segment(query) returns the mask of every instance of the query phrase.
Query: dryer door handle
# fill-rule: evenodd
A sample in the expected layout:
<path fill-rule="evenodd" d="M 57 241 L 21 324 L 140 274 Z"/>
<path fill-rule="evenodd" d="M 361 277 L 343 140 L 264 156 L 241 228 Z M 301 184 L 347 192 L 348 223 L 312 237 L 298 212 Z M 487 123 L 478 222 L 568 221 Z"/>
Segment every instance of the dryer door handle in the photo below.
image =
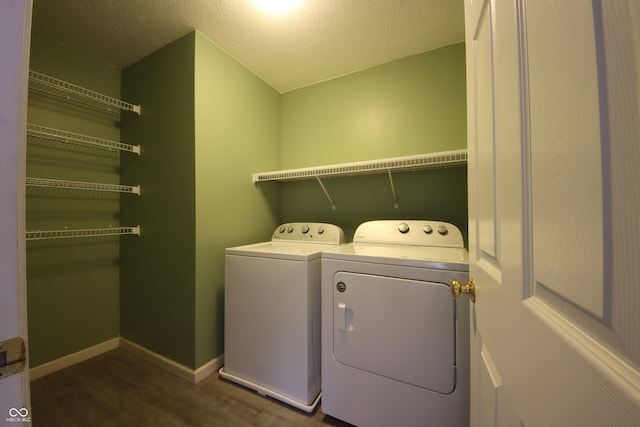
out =
<path fill-rule="evenodd" d="M 339 303 L 337 313 L 337 324 L 338 330 L 348 332 L 354 329 L 352 322 L 353 314 L 353 310 L 347 307 L 346 303 Z"/>

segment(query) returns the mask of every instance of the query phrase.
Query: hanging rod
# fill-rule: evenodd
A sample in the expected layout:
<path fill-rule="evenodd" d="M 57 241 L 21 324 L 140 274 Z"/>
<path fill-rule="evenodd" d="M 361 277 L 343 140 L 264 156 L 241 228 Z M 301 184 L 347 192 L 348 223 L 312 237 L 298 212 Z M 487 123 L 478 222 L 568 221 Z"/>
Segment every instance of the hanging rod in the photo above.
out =
<path fill-rule="evenodd" d="M 52 179 L 40 178 L 26 177 L 25 182 L 27 186 L 66 189 L 111 192 L 130 193 L 140 195 L 140 186 L 121 185 L 86 182 L 72 181 Z"/>
<path fill-rule="evenodd" d="M 112 227 L 108 228 L 60 230 L 34 231 L 26 231 L 26 241 L 51 239 L 72 238 L 101 237 L 123 235 L 140 235 L 140 226 L 133 227 Z"/>
<path fill-rule="evenodd" d="M 90 146 L 95 148 L 99 148 L 109 150 L 117 150 L 131 152 L 140 155 L 140 145 L 136 146 L 110 140 L 84 135 L 47 127 L 33 124 L 27 124 L 27 135 L 33 137 L 66 143 L 71 143 Z"/>
<path fill-rule="evenodd" d="M 140 105 L 135 105 L 76 85 L 29 69 L 30 88 L 35 90 L 44 92 L 54 96 L 62 97 L 70 101 L 76 101 L 82 99 L 99 104 L 105 107 L 108 112 L 112 108 L 134 112 L 141 115 L 141 109 Z"/>
<path fill-rule="evenodd" d="M 416 170 L 435 168 L 441 168 L 466 165 L 467 159 L 467 149 L 458 150 L 409 156 L 366 161 L 287 170 L 256 173 L 252 175 L 253 183 L 267 181 L 285 181 L 311 179 L 319 177 L 329 177 L 348 176 L 389 171 Z"/>

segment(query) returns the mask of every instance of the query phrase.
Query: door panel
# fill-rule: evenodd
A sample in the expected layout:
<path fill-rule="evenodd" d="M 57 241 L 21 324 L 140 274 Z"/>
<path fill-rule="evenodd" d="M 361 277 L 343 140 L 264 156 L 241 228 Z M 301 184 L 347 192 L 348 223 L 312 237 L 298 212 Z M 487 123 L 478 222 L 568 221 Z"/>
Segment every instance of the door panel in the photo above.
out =
<path fill-rule="evenodd" d="M 455 328 L 454 307 L 448 286 L 444 284 L 356 273 L 338 272 L 334 277 L 333 296 L 334 308 L 333 353 L 337 361 L 343 364 L 441 393 L 451 393 L 455 386 Z"/>
<path fill-rule="evenodd" d="M 524 9 L 526 33 L 521 47 L 527 58 L 530 139 L 529 144 L 530 161 L 531 237 L 533 249 L 533 267 L 531 308 L 549 306 L 551 311 L 540 309 L 535 314 L 564 331 L 572 331 L 574 346 L 587 357 L 592 357 L 602 345 L 617 356 L 595 367 L 608 371 L 613 365 L 622 371 L 627 371 L 626 361 L 640 366 L 640 348 L 637 336 L 633 337 L 627 331 L 638 330 L 640 323 L 629 307 L 640 308 L 640 298 L 629 281 L 619 279 L 640 273 L 638 263 L 624 264 L 616 261 L 616 257 L 638 252 L 640 235 L 629 221 L 629 215 L 638 219 L 640 211 L 637 194 L 638 174 L 629 169 L 630 159 L 638 159 L 638 124 L 629 126 L 623 117 L 637 121 L 639 107 L 637 102 L 638 74 L 625 76 L 621 72 L 632 65 L 639 49 L 622 29 L 631 26 L 624 23 L 625 8 L 598 1 L 577 0 L 564 3 L 528 2 Z M 616 209 L 616 205 L 623 205 L 624 209 Z"/>
<path fill-rule="evenodd" d="M 469 180 L 469 231 L 470 275 L 476 279 L 477 299 L 472 307 L 471 368 L 471 425 L 636 425 L 640 415 L 640 296 L 634 279 L 640 275 L 640 174 L 636 165 L 640 162 L 640 6 L 634 1 L 605 2 L 598 0 L 517 0 L 513 2 L 466 0 Z M 495 201 L 495 261 L 491 264 L 483 231 L 487 200 Z M 493 147 L 493 186 L 486 183 L 489 150 L 484 147 Z M 481 130 L 486 122 L 493 120 L 493 133 Z M 492 79 L 485 77 L 492 66 Z M 491 35 L 482 34 L 489 27 Z"/>
<path fill-rule="evenodd" d="M 482 14 L 475 32 L 474 45 L 474 63 L 476 79 L 479 84 L 475 85 L 476 97 L 476 105 L 475 114 L 477 118 L 475 145 L 475 150 L 477 166 L 477 174 L 478 194 L 482 195 L 477 201 L 477 216 L 478 232 L 477 241 L 479 258 L 495 264 L 497 260 L 496 217 L 495 200 L 496 196 L 495 192 L 496 176 L 495 164 L 494 107 L 493 91 L 494 87 L 492 41 L 492 9 L 489 3 Z"/>
<path fill-rule="evenodd" d="M 527 2 L 526 7 L 526 37 L 522 47 L 528 58 L 530 117 L 530 137 L 532 142 L 530 149 L 532 202 L 533 256 L 534 279 L 537 286 L 544 286 L 561 297 L 605 321 L 610 321 L 610 281 L 609 277 L 611 248 L 604 246 L 604 234 L 610 232 L 608 205 L 603 210 L 603 191 L 610 191 L 603 175 L 609 167 L 606 139 L 601 131 L 608 128 L 606 115 L 601 118 L 599 108 L 599 93 L 606 93 L 606 87 L 599 87 L 599 82 L 604 82 L 603 70 L 598 67 L 595 39 L 603 35 L 596 33 L 593 9 L 590 1 L 566 1 L 553 3 L 541 2 Z"/>
<path fill-rule="evenodd" d="M 483 287 L 477 290 L 481 299 L 483 292 L 500 289 L 502 281 L 501 256 L 499 233 L 500 225 L 498 214 L 500 191 L 496 191 L 498 183 L 497 135 L 496 94 L 494 66 L 496 61 L 494 41 L 495 23 L 494 2 L 474 0 L 465 3 L 467 46 L 468 137 L 469 217 L 469 253 L 471 274 Z M 499 402 L 502 386 L 498 367 L 490 356 L 489 344 L 482 339 L 478 328 L 480 318 L 486 322 L 491 321 L 490 308 L 479 301 L 472 309 L 472 319 L 470 343 L 471 406 L 470 411 L 471 425 L 482 426 L 497 426 Z"/>
<path fill-rule="evenodd" d="M 485 426 L 498 426 L 498 410 L 500 398 L 500 392 L 502 385 L 502 381 L 495 365 L 487 348 L 481 348 L 479 361 L 480 365 L 479 374 L 479 382 L 480 410 L 479 417 L 480 425 Z"/>

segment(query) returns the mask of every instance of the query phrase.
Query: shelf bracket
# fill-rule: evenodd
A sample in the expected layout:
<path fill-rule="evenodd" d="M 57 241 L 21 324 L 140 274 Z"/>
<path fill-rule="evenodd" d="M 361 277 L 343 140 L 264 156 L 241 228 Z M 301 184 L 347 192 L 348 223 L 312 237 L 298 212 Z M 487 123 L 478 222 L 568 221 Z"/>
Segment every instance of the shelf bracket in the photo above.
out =
<path fill-rule="evenodd" d="M 394 209 L 398 209 L 398 202 L 396 194 L 393 180 L 391 171 L 392 170 L 388 169 L 388 175 L 392 193 L 393 198 L 394 202 Z"/>
<path fill-rule="evenodd" d="M 332 210 L 336 210 L 336 207 L 331 198 L 329 194 L 318 175 L 315 176 L 325 195 L 331 204 L 331 208 Z"/>

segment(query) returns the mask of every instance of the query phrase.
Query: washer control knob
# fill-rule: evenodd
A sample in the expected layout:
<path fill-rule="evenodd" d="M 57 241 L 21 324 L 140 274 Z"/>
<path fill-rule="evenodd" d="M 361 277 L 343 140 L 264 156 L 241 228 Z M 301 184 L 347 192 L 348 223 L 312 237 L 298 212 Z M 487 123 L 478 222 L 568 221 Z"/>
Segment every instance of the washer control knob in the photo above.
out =
<path fill-rule="evenodd" d="M 323 234 L 325 232 L 325 228 L 324 226 L 320 226 L 318 229 L 318 234 Z"/>
<path fill-rule="evenodd" d="M 308 233 L 310 228 L 309 227 L 309 226 L 305 224 L 305 225 L 302 226 L 302 230 L 301 230 L 303 234 L 304 234 Z"/>
<path fill-rule="evenodd" d="M 409 230 L 410 229 L 408 225 L 409 224 L 404 223 L 400 223 L 398 226 L 398 231 L 401 233 L 406 234 Z"/>
<path fill-rule="evenodd" d="M 438 227 L 438 232 L 442 235 L 446 235 L 448 234 L 448 230 L 446 226 L 442 225 Z"/>
<path fill-rule="evenodd" d="M 279 229 L 279 233 L 284 233 L 286 229 L 286 227 L 285 226 L 281 226 Z"/>
<path fill-rule="evenodd" d="M 287 231 L 288 233 L 292 233 L 294 229 L 293 226 L 288 226 Z"/>
<path fill-rule="evenodd" d="M 423 228 L 424 233 L 427 234 L 431 234 L 433 231 L 432 227 L 429 225 L 425 225 Z"/>

